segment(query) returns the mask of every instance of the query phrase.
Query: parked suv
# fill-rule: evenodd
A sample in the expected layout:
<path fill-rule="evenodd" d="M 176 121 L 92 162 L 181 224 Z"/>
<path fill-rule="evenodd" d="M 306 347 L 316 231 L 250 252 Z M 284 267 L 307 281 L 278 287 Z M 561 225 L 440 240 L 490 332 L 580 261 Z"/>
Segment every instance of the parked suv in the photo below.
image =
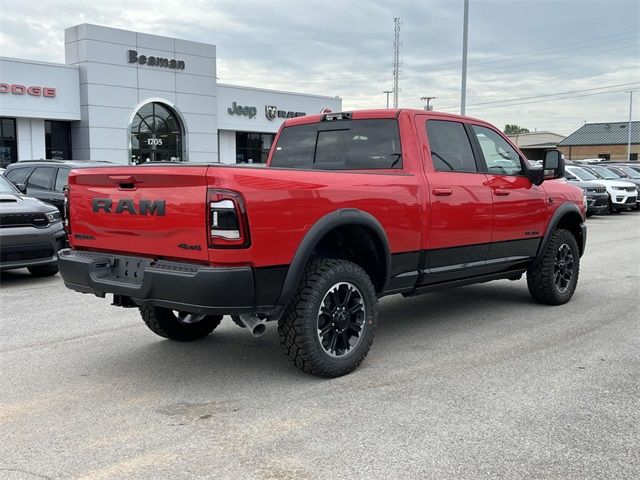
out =
<path fill-rule="evenodd" d="M 36 199 L 21 194 L 15 186 L 5 178 L 0 175 L 0 270 L 6 270 L 26 267 L 33 276 L 47 276 L 54 275 L 58 272 L 57 261 L 57 252 L 64 246 L 65 236 L 60 214 L 55 208 Z"/>
<path fill-rule="evenodd" d="M 585 196 L 587 208 L 587 216 L 603 213 L 608 211 L 609 196 L 604 185 L 591 181 L 583 181 L 567 170 L 565 170 L 565 179 L 573 185 L 580 187 L 582 189 Z"/>
<path fill-rule="evenodd" d="M 112 165 L 108 162 L 57 160 L 28 160 L 10 164 L 3 173 L 15 186 L 26 185 L 26 194 L 57 207 L 64 219 L 64 199 L 63 190 L 66 185 L 71 169 L 94 167 L 102 165 Z"/>
<path fill-rule="evenodd" d="M 637 197 L 636 189 L 635 185 L 627 182 L 610 179 L 605 179 L 588 170 L 584 167 L 566 165 L 565 170 L 583 181 L 593 181 L 602 184 L 606 187 L 609 198 L 609 212 L 616 213 L 635 205 Z"/>
<path fill-rule="evenodd" d="M 638 195 L 635 209 L 638 210 L 640 209 L 640 172 L 638 172 L 632 168 L 624 165 L 607 165 L 606 169 L 618 175 L 622 180 L 635 184 Z"/>
<path fill-rule="evenodd" d="M 612 170 L 609 166 L 593 165 L 585 165 L 584 168 L 596 176 L 601 180 L 606 180 L 621 181 L 627 183 L 626 192 L 636 192 L 636 197 L 634 202 L 628 196 L 625 201 L 628 208 L 634 208 L 638 202 L 638 183 L 636 181 L 625 178 L 620 174 Z M 618 192 L 617 199 L 621 201 L 622 197 Z M 629 188 L 633 186 L 633 189 Z"/>

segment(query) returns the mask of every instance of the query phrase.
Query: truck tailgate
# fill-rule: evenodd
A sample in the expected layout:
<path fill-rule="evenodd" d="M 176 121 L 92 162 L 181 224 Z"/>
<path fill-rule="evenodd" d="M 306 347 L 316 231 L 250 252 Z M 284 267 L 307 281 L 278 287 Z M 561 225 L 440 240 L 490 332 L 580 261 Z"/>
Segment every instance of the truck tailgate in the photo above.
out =
<path fill-rule="evenodd" d="M 69 180 L 69 198 L 70 240 L 72 247 L 147 255 L 153 257 L 178 258 L 208 261 L 208 244 L 206 206 L 207 191 L 206 166 L 168 166 L 94 168 L 72 171 Z"/>

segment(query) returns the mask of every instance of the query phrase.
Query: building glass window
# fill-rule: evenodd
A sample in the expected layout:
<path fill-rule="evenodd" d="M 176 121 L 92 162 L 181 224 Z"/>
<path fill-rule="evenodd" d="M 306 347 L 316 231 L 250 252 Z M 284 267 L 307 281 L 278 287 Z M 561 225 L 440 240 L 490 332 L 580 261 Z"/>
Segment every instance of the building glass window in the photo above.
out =
<path fill-rule="evenodd" d="M 45 138 L 46 158 L 62 160 L 67 159 L 72 159 L 70 122 L 45 120 Z"/>
<path fill-rule="evenodd" d="M 135 116 L 131 126 L 131 151 L 132 155 L 131 162 L 137 164 L 151 162 L 176 161 L 184 161 L 183 152 L 183 128 L 177 114 L 167 105 L 157 102 L 153 102 L 142 106 Z"/>
<path fill-rule="evenodd" d="M 0 167 L 5 167 L 9 164 L 17 161 L 17 145 L 16 124 L 16 120 L 13 118 L 0 118 Z"/>
<path fill-rule="evenodd" d="M 271 146 L 275 137 L 275 134 L 241 132 L 236 132 L 236 163 L 266 163 Z"/>

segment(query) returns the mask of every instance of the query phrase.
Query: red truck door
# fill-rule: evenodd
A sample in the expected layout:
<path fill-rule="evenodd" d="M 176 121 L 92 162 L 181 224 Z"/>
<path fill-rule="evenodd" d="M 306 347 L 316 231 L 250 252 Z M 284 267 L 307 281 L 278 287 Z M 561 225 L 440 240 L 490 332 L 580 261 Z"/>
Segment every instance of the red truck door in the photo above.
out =
<path fill-rule="evenodd" d="M 425 282 L 439 273 L 454 272 L 472 267 L 477 262 L 484 262 L 488 251 L 492 230 L 492 199 L 486 176 L 483 172 L 474 154 L 468 132 L 463 123 L 419 115 L 416 119 L 418 136 L 423 146 L 424 168 L 428 182 L 428 197 L 423 200 L 430 210 L 430 223 L 426 237 L 423 241 L 423 249 L 427 250 L 427 267 L 432 275 L 425 275 Z"/>
<path fill-rule="evenodd" d="M 527 162 L 499 132 L 486 126 L 470 125 L 471 129 L 475 135 L 487 169 L 487 176 L 493 199 L 493 220 L 492 245 L 489 259 L 513 256 L 532 256 L 536 254 L 540 239 L 544 234 L 545 223 L 548 216 L 545 191 L 542 187 L 532 184 L 525 174 L 523 162 Z"/>

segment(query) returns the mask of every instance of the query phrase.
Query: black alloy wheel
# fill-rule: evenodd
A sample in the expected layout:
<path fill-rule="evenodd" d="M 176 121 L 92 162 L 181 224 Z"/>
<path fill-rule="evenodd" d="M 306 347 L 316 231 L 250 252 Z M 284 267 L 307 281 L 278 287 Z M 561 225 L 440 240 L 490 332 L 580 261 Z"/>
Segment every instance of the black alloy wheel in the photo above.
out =
<path fill-rule="evenodd" d="M 334 357 L 340 357 L 351 354 L 362 339 L 362 333 L 366 316 L 366 312 L 362 294 L 356 286 L 348 282 L 339 282 L 329 289 L 322 301 L 318 314 L 317 333 L 320 344 L 327 355 Z"/>
<path fill-rule="evenodd" d="M 571 248 L 568 244 L 563 243 L 559 248 L 556 254 L 556 258 L 553 269 L 554 271 L 554 281 L 559 292 L 562 294 L 566 293 L 570 286 L 573 277 L 574 261 L 574 257 Z"/>

